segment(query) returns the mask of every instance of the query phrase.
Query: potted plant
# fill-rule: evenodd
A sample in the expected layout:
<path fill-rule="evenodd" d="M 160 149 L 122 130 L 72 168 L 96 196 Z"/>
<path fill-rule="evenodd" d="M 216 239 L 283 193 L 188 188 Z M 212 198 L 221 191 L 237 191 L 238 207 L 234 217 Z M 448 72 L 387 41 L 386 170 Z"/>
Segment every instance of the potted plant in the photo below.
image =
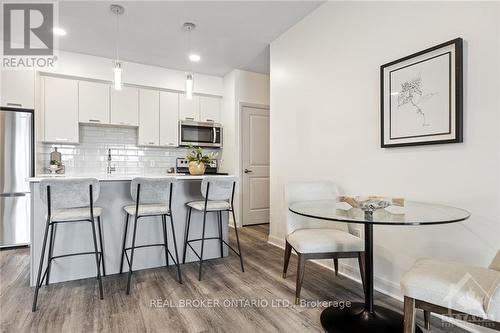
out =
<path fill-rule="evenodd" d="M 217 157 L 217 153 L 213 152 L 206 154 L 208 155 L 203 155 L 203 151 L 201 147 L 197 147 L 189 146 L 188 151 L 186 158 L 189 162 L 189 171 L 191 175 L 202 175 L 205 173 L 206 165 L 211 162 Z"/>
<path fill-rule="evenodd" d="M 51 173 L 55 173 L 56 171 L 60 169 L 61 165 L 61 162 L 56 160 L 51 160 L 49 165 L 49 169 Z"/>

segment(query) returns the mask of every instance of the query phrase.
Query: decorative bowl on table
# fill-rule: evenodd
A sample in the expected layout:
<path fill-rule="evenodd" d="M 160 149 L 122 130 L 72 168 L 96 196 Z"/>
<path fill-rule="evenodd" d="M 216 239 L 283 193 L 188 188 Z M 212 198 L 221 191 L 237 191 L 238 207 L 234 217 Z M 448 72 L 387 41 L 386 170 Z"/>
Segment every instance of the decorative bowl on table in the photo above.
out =
<path fill-rule="evenodd" d="M 337 202 L 344 202 L 348 204 L 354 208 L 359 208 L 366 212 L 372 212 L 379 209 L 384 209 L 390 206 L 395 206 L 404 207 L 404 198 L 393 198 L 377 196 L 352 196 L 344 195 L 337 197 Z"/>

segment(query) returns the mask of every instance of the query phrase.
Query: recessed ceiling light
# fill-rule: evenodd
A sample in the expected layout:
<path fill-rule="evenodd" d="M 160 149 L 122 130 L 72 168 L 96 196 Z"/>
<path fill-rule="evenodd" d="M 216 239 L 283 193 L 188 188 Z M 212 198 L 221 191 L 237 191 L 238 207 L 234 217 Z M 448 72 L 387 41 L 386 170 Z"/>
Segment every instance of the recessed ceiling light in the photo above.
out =
<path fill-rule="evenodd" d="M 58 27 L 54 27 L 53 30 L 54 35 L 63 36 L 64 36 L 68 33 L 63 29 Z"/>
<path fill-rule="evenodd" d="M 196 54 L 190 54 L 189 56 L 189 60 L 193 62 L 199 62 L 201 59 L 200 55 Z"/>

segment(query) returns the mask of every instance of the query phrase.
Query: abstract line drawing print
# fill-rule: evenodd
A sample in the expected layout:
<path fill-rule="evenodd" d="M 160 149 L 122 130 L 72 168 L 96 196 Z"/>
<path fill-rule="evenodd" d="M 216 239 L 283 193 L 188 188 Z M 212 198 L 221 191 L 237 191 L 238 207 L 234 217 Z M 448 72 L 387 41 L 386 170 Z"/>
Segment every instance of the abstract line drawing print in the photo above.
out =
<path fill-rule="evenodd" d="M 422 127 L 430 126 L 431 124 L 426 121 L 426 115 L 423 104 L 434 96 L 438 94 L 437 92 L 424 93 L 422 76 L 420 72 L 419 75 L 412 79 L 401 84 L 401 89 L 398 93 L 398 110 L 404 105 L 409 104 L 414 108 L 416 113 L 422 116 Z"/>

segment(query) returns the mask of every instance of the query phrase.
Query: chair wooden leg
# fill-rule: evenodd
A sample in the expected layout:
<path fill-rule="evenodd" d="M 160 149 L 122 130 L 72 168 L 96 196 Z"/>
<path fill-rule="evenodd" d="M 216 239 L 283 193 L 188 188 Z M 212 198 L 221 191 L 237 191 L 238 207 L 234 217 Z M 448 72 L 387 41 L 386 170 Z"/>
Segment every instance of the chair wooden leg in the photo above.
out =
<path fill-rule="evenodd" d="M 415 333 L 415 299 L 405 296 L 404 299 L 404 333 Z"/>
<path fill-rule="evenodd" d="M 296 293 L 295 302 L 296 306 L 299 303 L 301 290 L 304 275 L 305 265 L 305 257 L 299 253 L 297 253 L 298 257 L 297 273 L 296 284 Z"/>
<path fill-rule="evenodd" d="M 430 324 L 431 312 L 426 310 L 424 310 L 424 325 L 426 330 L 430 330 L 431 328 Z"/>
<path fill-rule="evenodd" d="M 334 258 L 333 261 L 334 261 L 334 265 L 335 275 L 338 276 L 338 258 Z"/>
<path fill-rule="evenodd" d="M 359 252 L 358 257 L 358 261 L 361 279 L 362 284 L 363 288 L 363 290 L 366 294 L 366 285 L 365 278 L 366 280 L 365 273 L 365 256 L 364 252 Z"/>
<path fill-rule="evenodd" d="M 286 278 L 287 270 L 289 263 L 290 258 L 292 249 L 291 245 L 286 241 L 284 257 L 283 276 L 283 278 Z"/>

